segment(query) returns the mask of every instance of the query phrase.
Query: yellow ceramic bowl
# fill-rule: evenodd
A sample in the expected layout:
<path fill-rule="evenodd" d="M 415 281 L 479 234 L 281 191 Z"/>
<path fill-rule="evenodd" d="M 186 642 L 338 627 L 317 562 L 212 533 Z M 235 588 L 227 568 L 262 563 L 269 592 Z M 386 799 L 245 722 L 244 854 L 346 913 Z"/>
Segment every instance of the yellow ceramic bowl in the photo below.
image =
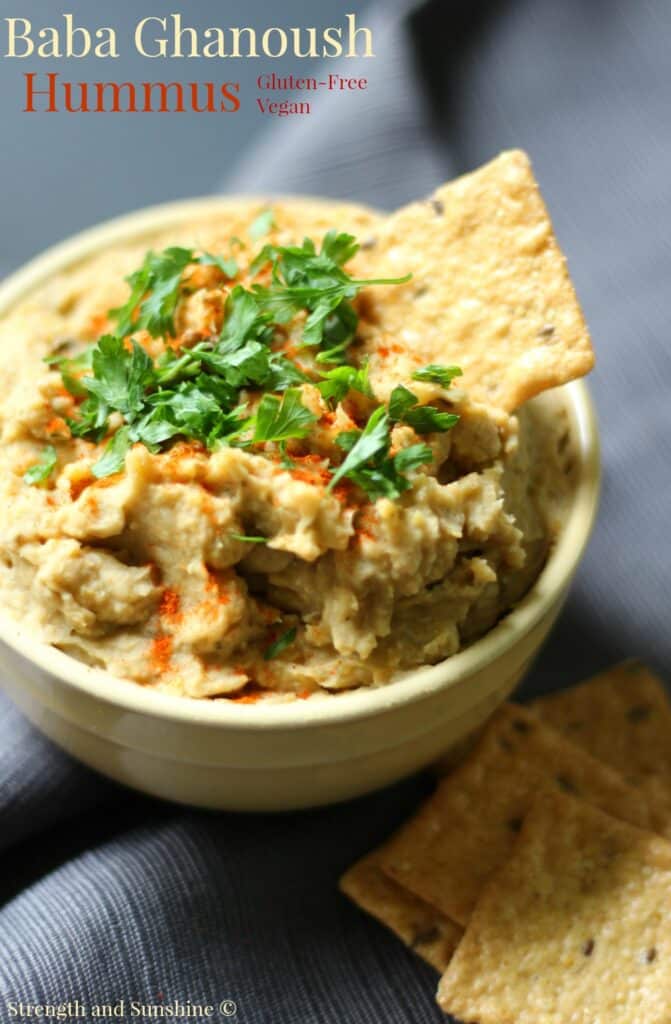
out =
<path fill-rule="evenodd" d="M 0 613 L 0 683 L 34 724 L 70 754 L 109 777 L 153 795 L 203 807 L 249 811 L 289 809 L 329 803 L 366 793 L 418 770 L 460 744 L 514 689 L 549 631 L 561 607 L 594 523 L 599 491 L 599 445 L 594 413 L 585 384 L 575 383 L 562 388 L 557 395 L 568 411 L 577 470 L 575 495 L 565 526 L 537 582 L 516 608 L 479 641 L 443 662 L 408 674 L 384 687 L 340 694 L 329 699 L 263 706 L 192 700 L 158 693 L 94 669 L 39 641 Z M 169 204 L 109 222 L 53 248 L 0 285 L 0 316 L 54 273 L 64 270 L 107 245 L 133 239 L 219 209 L 227 200 L 205 199 Z"/>

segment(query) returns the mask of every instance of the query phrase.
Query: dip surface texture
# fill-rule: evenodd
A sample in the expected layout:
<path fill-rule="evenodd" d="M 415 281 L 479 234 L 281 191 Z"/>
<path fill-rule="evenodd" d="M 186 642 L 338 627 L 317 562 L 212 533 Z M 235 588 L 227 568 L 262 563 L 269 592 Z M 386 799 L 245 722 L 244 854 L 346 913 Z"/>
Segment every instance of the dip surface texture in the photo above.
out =
<path fill-rule="evenodd" d="M 215 216 L 100 254 L 52 280 L 0 322 L 5 375 L 0 406 L 0 602 L 25 628 L 77 658 L 149 687 L 197 698 L 285 700 L 389 682 L 399 672 L 446 658 L 490 629 L 538 577 L 571 495 L 570 439 L 561 397 L 550 392 L 524 404 L 516 413 L 472 399 L 454 383 L 412 377 L 427 361 L 399 338 L 391 340 L 392 358 L 377 359 L 371 392 L 349 389 L 336 400 L 317 385 L 330 367 L 300 342 L 306 316 L 298 314 L 275 328 L 269 347 L 292 362 L 305 377 L 292 384 L 310 418 L 297 436 L 251 443 L 249 436 L 214 446 L 178 433 L 153 448 L 132 441 L 118 470 L 102 475 L 94 468 L 122 419 L 112 410 L 106 436 L 97 441 L 71 432 L 84 400 L 65 385 L 60 367 L 45 357 L 74 358 L 116 327 L 108 312 L 128 300 L 126 277 L 141 266 L 147 252 L 178 245 L 236 260 L 236 273 L 203 262 L 185 267 L 174 317 L 174 334 L 135 330 L 132 337 L 153 361 L 219 337 L 232 308 L 227 302 L 235 285 L 251 286 L 250 263 L 264 245 L 300 246 L 307 235 L 318 248 L 329 229 L 353 233 L 362 246 L 346 264 L 354 279 L 379 277 L 375 246 L 365 244 L 380 224 L 378 216 L 360 207 L 295 200 L 276 202 L 262 238 L 249 237 L 263 206 L 243 199 Z M 390 419 L 390 456 L 418 445 L 429 446 L 422 462 L 409 461 L 402 494 L 372 497 L 350 475 L 331 482 L 348 449 L 336 439 L 363 431 L 375 410 L 399 384 L 410 390 L 420 404 L 460 418 L 450 429 L 417 432 L 409 421 Z M 375 345 L 375 313 L 364 287 L 351 299 L 360 321 L 346 357 L 357 368 Z M 239 395 L 250 417 L 259 409 L 262 393 L 244 386 Z M 55 464 L 35 483 L 30 470 L 46 458 Z M 375 303 L 384 303 L 383 285 L 375 287 Z"/>

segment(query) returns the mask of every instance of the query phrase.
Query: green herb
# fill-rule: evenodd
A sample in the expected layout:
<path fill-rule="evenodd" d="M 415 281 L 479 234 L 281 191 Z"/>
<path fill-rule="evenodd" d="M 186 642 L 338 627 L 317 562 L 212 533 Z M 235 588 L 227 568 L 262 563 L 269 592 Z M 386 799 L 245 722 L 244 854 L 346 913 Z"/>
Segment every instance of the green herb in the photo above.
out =
<path fill-rule="evenodd" d="M 419 406 L 405 413 L 404 421 L 418 434 L 423 435 L 436 432 L 446 432 L 453 428 L 459 421 L 460 416 L 450 413 L 442 412 L 431 406 Z"/>
<path fill-rule="evenodd" d="M 317 417 L 302 404 L 299 389 L 290 389 L 285 392 L 281 401 L 275 395 L 265 394 L 260 402 L 253 420 L 254 431 L 253 443 L 270 442 L 281 442 L 290 439 L 306 437 L 311 424 L 317 421 Z"/>
<path fill-rule="evenodd" d="M 193 250 L 179 247 L 169 247 L 159 254 L 148 252 L 141 268 L 126 278 L 131 288 L 131 293 L 125 305 L 109 311 L 110 316 L 117 321 L 117 333 L 122 338 L 134 331 L 145 329 L 155 338 L 164 335 L 175 336 L 174 315 L 182 293 L 182 280 L 184 271 L 189 264 L 217 265 L 227 277 L 234 277 L 239 272 L 235 260 L 226 260 L 208 253 L 198 256 Z"/>
<path fill-rule="evenodd" d="M 129 351 L 120 338 L 106 335 L 99 340 L 92 353 L 92 366 L 94 377 L 83 377 L 80 384 L 89 394 L 94 395 L 109 409 L 121 412 L 125 416 L 132 417 L 142 409 L 146 389 L 154 382 L 154 373 L 153 362 L 142 347 L 133 340 Z"/>
<path fill-rule="evenodd" d="M 308 313 L 303 330 L 302 344 L 309 347 L 318 347 L 322 349 L 317 356 L 317 362 L 343 362 L 347 347 L 354 336 L 358 322 L 358 317 L 351 303 L 363 286 L 405 283 L 411 275 L 400 278 L 360 280 L 353 279 L 342 267 L 360 248 L 354 237 L 348 234 L 329 231 L 323 240 L 318 253 L 311 238 L 304 239 L 302 246 L 265 246 L 252 263 L 251 270 L 254 274 L 270 261 L 272 272 L 272 282 L 269 286 L 253 285 L 253 291 L 260 308 L 271 315 L 275 323 L 284 324 L 303 311 Z"/>
<path fill-rule="evenodd" d="M 23 480 L 30 485 L 36 485 L 45 483 L 54 471 L 57 465 L 57 454 L 54 446 L 48 445 L 43 449 L 37 462 L 27 469 L 23 475 Z"/>
<path fill-rule="evenodd" d="M 288 630 L 275 641 L 268 646 L 263 655 L 264 660 L 268 661 L 277 657 L 296 640 L 297 631 L 295 627 Z"/>
<path fill-rule="evenodd" d="M 148 446 L 161 443 L 160 434 L 165 440 L 178 435 L 197 440 L 212 449 L 237 439 L 248 419 L 244 405 L 240 405 L 230 408 L 230 392 L 224 387 L 218 395 L 218 381 L 200 374 L 195 381 L 183 381 L 176 390 L 158 392 L 148 397 L 148 406 L 154 408 L 146 417 L 131 426 L 131 439 L 143 441 Z"/>
<path fill-rule="evenodd" d="M 360 368 L 349 365 L 339 366 L 323 374 L 323 379 L 316 385 L 323 398 L 335 406 L 347 395 L 350 390 L 355 390 L 368 397 L 372 397 L 372 393 L 368 379 L 368 363 Z"/>
<path fill-rule="evenodd" d="M 435 432 L 445 432 L 451 429 L 459 420 L 459 415 L 442 412 L 435 407 L 428 405 L 419 405 L 417 397 L 403 385 L 399 385 L 392 390 L 389 402 L 389 415 L 393 421 L 406 423 L 414 429 L 420 435 Z"/>
<path fill-rule="evenodd" d="M 242 535 L 235 533 L 230 533 L 231 538 L 241 542 L 252 543 L 256 544 L 261 543 L 265 544 L 268 540 L 268 538 L 261 536 Z"/>
<path fill-rule="evenodd" d="M 335 472 L 329 483 L 328 490 L 332 490 L 339 480 L 345 476 L 349 476 L 361 468 L 370 460 L 382 453 L 388 451 L 390 444 L 390 424 L 389 417 L 383 407 L 379 407 L 373 413 L 362 431 L 343 432 L 337 436 L 336 443 L 348 453 L 345 459 Z"/>
<path fill-rule="evenodd" d="M 61 374 L 63 384 L 70 393 L 77 397 L 85 397 L 87 393 L 80 380 L 83 371 L 91 368 L 93 346 L 89 346 L 74 357 L 55 355 L 45 357 L 44 362 L 55 367 Z"/>
<path fill-rule="evenodd" d="M 393 456 L 389 456 L 391 418 L 383 407 L 378 407 L 362 431 L 342 432 L 336 439 L 336 443 L 348 453 L 344 461 L 334 474 L 329 484 L 329 491 L 345 476 L 364 491 L 373 502 L 382 497 L 396 499 L 411 486 L 411 482 L 404 474 L 409 471 L 432 461 L 433 453 L 428 445 L 421 443 L 403 449 Z"/>
<path fill-rule="evenodd" d="M 264 210 L 257 216 L 248 229 L 248 233 L 253 241 L 258 241 L 258 239 L 267 234 L 275 224 L 274 214 L 272 209 L 269 208 Z"/>
<path fill-rule="evenodd" d="M 398 422 L 402 421 L 408 412 L 418 404 L 418 399 L 411 391 L 402 385 L 398 385 L 392 391 L 389 400 L 389 415 L 392 420 Z"/>
<path fill-rule="evenodd" d="M 286 452 L 286 441 L 306 437 L 318 417 L 302 403 L 300 385 L 312 382 L 333 409 L 353 390 L 373 400 L 366 367 L 347 364 L 347 349 L 357 330 L 358 318 L 352 302 L 364 285 L 401 284 L 410 278 L 356 280 L 343 268 L 359 249 L 354 236 L 330 230 L 318 249 L 309 237 L 299 246 L 264 245 L 250 266 L 252 276 L 270 266 L 270 284 L 236 285 L 228 293 L 220 335 L 202 339 L 187 349 L 169 347 L 154 361 L 131 335 L 143 329 L 155 337 L 174 336 L 177 307 L 189 283 L 183 278 L 188 265 L 216 266 L 230 281 L 240 273 L 235 258 L 178 247 L 147 253 L 142 266 L 127 278 L 131 290 L 127 302 L 108 314 L 116 323 L 116 334 L 107 334 L 75 358 L 52 356 L 48 361 L 59 368 L 66 388 L 82 402 L 68 424 L 74 436 L 100 442 L 110 433 L 110 417 L 121 415 L 122 425 L 110 438 L 93 471 L 97 477 L 121 471 L 130 445 L 140 442 L 155 453 L 179 436 L 199 442 L 210 450 L 225 445 L 279 444 L 283 467 L 294 467 Z M 393 391 L 388 410 L 379 405 L 363 429 L 342 433 L 335 439 L 346 454 L 328 486 L 347 476 L 371 497 L 397 496 L 411 484 L 404 474 L 431 460 L 431 448 L 420 443 L 390 456 L 390 432 L 393 422 L 408 422 L 419 434 L 449 429 L 458 417 L 424 405 L 405 387 Z M 316 349 L 315 362 L 339 364 L 322 372 L 306 371 L 276 348 L 285 335 L 280 328 L 297 318 L 303 320 L 302 345 Z M 435 380 L 446 386 L 459 369 L 432 365 L 416 371 L 417 379 Z M 274 224 L 273 210 L 265 209 L 248 230 L 253 240 L 268 232 Z M 262 392 L 254 414 L 248 415 L 248 392 Z M 262 543 L 266 538 L 237 537 L 251 543 Z"/>
<path fill-rule="evenodd" d="M 122 338 L 134 330 L 147 329 L 154 338 L 164 334 L 174 335 L 174 314 L 181 295 L 181 283 L 184 270 L 193 260 L 193 250 L 171 246 L 159 254 L 148 252 L 141 268 L 133 273 L 126 279 L 131 288 L 131 293 L 125 305 L 109 311 L 109 315 L 117 321 L 117 331 Z"/>
<path fill-rule="evenodd" d="M 227 278 L 232 279 L 236 277 L 239 272 L 239 267 L 237 262 L 233 257 L 225 258 L 205 252 L 197 261 L 202 265 L 213 265 L 219 268 Z"/>
<path fill-rule="evenodd" d="M 393 459 L 396 470 L 401 473 L 417 468 L 421 465 L 429 463 L 433 460 L 433 453 L 430 447 L 424 443 L 417 443 L 401 450 L 395 455 Z"/>
<path fill-rule="evenodd" d="M 120 472 L 124 468 L 126 455 L 131 445 L 130 429 L 127 425 L 117 430 L 107 445 L 102 455 L 92 467 L 92 473 L 97 478 L 105 477 Z"/>
<path fill-rule="evenodd" d="M 419 369 L 412 374 L 412 380 L 431 382 L 440 384 L 443 388 L 449 388 L 453 379 L 464 374 L 459 366 L 447 366 L 436 364 L 431 364 Z"/>

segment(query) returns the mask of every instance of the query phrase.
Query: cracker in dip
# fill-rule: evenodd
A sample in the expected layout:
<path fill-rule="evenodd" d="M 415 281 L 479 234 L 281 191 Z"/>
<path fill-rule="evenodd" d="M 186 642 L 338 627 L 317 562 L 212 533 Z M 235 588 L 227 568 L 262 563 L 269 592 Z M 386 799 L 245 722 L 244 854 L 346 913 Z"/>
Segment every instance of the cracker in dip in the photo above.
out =
<path fill-rule="evenodd" d="M 589 371 L 592 357 L 587 330 L 525 155 L 512 152 L 387 219 L 358 206 L 292 199 L 265 206 L 249 199 L 222 203 L 215 214 L 107 251 L 59 274 L 0 322 L 6 377 L 0 409 L 1 446 L 0 601 L 35 634 L 76 657 L 147 686 L 196 698 L 285 700 L 389 682 L 399 672 L 446 658 L 490 629 L 528 589 L 541 570 L 572 493 L 569 427 L 560 395 L 538 393 Z"/>

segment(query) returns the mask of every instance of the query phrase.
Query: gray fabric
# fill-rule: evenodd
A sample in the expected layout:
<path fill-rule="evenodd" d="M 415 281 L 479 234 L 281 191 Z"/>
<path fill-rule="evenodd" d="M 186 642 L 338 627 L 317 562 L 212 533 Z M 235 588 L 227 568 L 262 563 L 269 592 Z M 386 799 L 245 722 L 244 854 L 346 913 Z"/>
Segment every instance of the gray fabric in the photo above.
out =
<path fill-rule="evenodd" d="M 599 358 L 593 382 L 603 433 L 605 484 L 599 525 L 559 625 L 524 687 L 526 695 L 568 683 L 623 655 L 641 653 L 663 672 L 671 667 L 671 631 L 668 627 L 671 550 L 666 533 L 671 500 L 671 358 L 669 351 L 671 256 L 671 134 L 668 126 L 671 73 L 668 52 L 671 12 L 665 1 L 512 0 L 508 3 L 430 4 L 404 19 L 403 4 L 378 6 L 378 55 L 367 94 L 316 109 L 308 123 L 286 121 L 244 160 L 226 186 L 232 189 L 321 192 L 392 206 L 494 155 L 502 146 L 523 145 L 531 154 L 591 325 Z M 432 1003 L 433 975 L 378 927 L 345 903 L 333 888 L 339 871 L 394 826 L 423 791 L 426 782 L 416 779 L 347 806 L 279 818 L 196 814 L 132 796 L 68 762 L 3 703 L 0 721 L 0 791 L 3 907 L 0 911 L 0 999 L 157 1000 L 237 1000 L 241 1022 L 316 1021 L 325 1024 L 442 1020 Z"/>

